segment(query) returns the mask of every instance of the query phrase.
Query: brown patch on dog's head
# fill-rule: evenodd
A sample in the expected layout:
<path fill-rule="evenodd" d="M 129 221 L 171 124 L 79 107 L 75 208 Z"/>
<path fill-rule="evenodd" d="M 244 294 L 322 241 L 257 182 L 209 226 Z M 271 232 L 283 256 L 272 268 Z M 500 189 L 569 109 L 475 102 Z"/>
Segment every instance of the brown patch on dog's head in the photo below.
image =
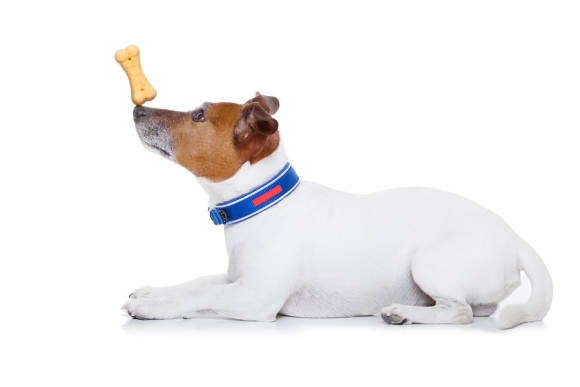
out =
<path fill-rule="evenodd" d="M 187 115 L 186 119 L 176 125 L 169 125 L 168 130 L 172 139 L 172 146 L 176 161 L 197 176 L 204 177 L 214 181 L 221 181 L 233 176 L 242 164 L 237 156 L 232 137 L 232 131 L 240 117 L 241 109 L 240 105 L 231 103 L 218 103 L 210 104 L 206 103 L 200 108 Z"/>
<path fill-rule="evenodd" d="M 234 175 L 245 162 L 256 163 L 269 155 L 276 150 L 279 144 L 278 123 L 272 116 L 278 109 L 279 103 L 275 97 L 267 97 L 256 93 L 256 97 L 241 105 L 232 103 L 206 103 L 192 112 L 176 112 L 158 109 L 142 108 L 138 115 L 134 113 L 138 132 L 143 141 L 146 130 L 150 139 L 161 133 L 170 139 L 167 148 L 171 149 L 166 157 L 171 158 L 197 176 L 206 178 L 215 182 L 223 181 Z"/>

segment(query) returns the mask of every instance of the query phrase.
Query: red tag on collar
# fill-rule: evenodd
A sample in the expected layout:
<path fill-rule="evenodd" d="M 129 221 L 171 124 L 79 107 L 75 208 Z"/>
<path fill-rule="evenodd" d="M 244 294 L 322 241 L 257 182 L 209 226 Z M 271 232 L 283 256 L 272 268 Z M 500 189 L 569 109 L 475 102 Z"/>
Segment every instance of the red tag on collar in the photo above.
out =
<path fill-rule="evenodd" d="M 281 185 L 278 185 L 261 195 L 253 199 L 252 202 L 254 205 L 256 207 L 271 199 L 282 192 L 282 188 Z"/>

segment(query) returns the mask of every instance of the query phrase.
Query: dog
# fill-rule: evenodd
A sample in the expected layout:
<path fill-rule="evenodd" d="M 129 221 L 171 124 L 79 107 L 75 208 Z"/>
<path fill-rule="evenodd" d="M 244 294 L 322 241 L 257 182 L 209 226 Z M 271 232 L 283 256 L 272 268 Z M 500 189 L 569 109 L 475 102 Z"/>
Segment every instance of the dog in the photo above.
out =
<path fill-rule="evenodd" d="M 278 314 L 308 318 L 326 318 L 377 315 L 391 325 L 444 323 L 469 324 L 474 317 L 492 315 L 501 302 L 520 285 L 520 271 L 524 270 L 532 283 L 532 294 L 525 304 L 506 306 L 497 320 L 500 329 L 545 318 L 551 304 L 553 287 L 549 272 L 538 254 L 497 215 L 468 199 L 440 190 L 428 188 L 397 188 L 370 195 L 358 195 L 337 191 L 312 182 L 301 181 L 289 162 L 281 143 L 277 120 L 273 118 L 279 107 L 278 98 L 257 94 L 244 104 L 226 103 L 205 103 L 192 111 L 181 112 L 136 106 L 133 111 L 137 133 L 145 147 L 190 170 L 209 195 L 209 215 L 214 224 L 223 225 L 228 253 L 227 273 L 201 277 L 179 285 L 164 287 L 147 286 L 134 291 L 123 308 L 133 317 L 139 319 L 171 319 L 215 316 L 242 320 L 272 322 Z"/>

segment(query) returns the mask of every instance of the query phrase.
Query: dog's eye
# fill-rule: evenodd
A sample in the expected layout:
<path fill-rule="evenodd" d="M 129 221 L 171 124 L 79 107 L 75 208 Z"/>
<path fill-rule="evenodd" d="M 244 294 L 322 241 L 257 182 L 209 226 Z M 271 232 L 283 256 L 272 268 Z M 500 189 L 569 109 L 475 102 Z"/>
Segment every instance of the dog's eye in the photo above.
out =
<path fill-rule="evenodd" d="M 192 120 L 195 122 L 204 122 L 205 120 L 204 111 L 201 109 L 196 109 L 192 114 Z"/>

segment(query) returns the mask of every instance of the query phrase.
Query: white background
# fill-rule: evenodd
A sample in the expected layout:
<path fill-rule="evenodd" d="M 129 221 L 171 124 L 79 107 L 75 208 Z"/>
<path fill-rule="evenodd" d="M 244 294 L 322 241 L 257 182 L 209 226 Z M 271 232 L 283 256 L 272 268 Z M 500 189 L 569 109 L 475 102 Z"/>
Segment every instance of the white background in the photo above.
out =
<path fill-rule="evenodd" d="M 1 205 L 1 383 L 6 386 L 59 384 L 63 386 L 144 385 L 488 385 L 563 385 L 577 379 L 579 236 L 580 10 L 577 1 L 539 1 L 285 2 L 230 2 L 187 1 L 81 2 L 5 2 L 0 8 L 2 59 L 0 66 L 2 200 Z M 206 101 L 245 102 L 257 91 L 280 98 L 279 123 L 285 146 L 300 177 L 350 192 L 367 193 L 400 186 L 432 186 L 452 191 L 477 201 L 505 218 L 543 257 L 556 285 L 552 309 L 544 321 L 499 332 L 493 318 L 479 318 L 470 326 L 388 326 L 376 318 L 317 320 L 282 318 L 271 324 L 216 320 L 132 321 L 119 309 L 129 294 L 142 285 L 169 285 L 227 269 L 222 230 L 211 223 L 206 212 L 206 195 L 189 172 L 144 150 L 135 134 L 128 81 L 113 57 L 117 49 L 139 44 L 144 71 L 158 92 L 158 99 L 146 105 L 187 111 Z M 505 304 L 527 299 L 527 281 Z"/>

